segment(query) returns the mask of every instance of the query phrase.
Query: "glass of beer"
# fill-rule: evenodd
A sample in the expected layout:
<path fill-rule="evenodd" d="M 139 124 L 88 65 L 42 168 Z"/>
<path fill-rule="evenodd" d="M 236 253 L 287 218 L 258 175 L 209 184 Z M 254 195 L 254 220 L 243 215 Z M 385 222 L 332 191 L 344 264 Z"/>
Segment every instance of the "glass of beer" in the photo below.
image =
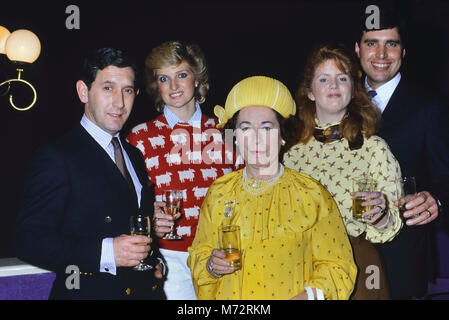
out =
<path fill-rule="evenodd" d="M 151 222 L 150 217 L 146 216 L 139 215 L 135 216 L 131 216 L 130 219 L 130 233 L 132 236 L 139 235 L 148 236 L 149 238 L 151 231 Z M 143 260 L 141 260 L 139 264 L 133 268 L 134 270 L 139 271 L 145 271 L 153 269 L 153 266 L 148 264 Z M 141 244 L 145 246 L 145 243 Z M 152 254 L 152 250 L 150 254 L 151 256 Z"/>
<path fill-rule="evenodd" d="M 174 220 L 174 223 L 172 231 L 164 236 L 163 239 L 170 240 L 181 240 L 182 238 L 177 234 L 176 229 L 176 221 L 181 215 L 181 210 L 183 198 L 183 192 L 179 190 L 166 190 L 163 195 L 163 200 L 165 204 L 164 210 L 165 214 L 173 216 Z"/>
<path fill-rule="evenodd" d="M 407 195 L 415 195 L 416 193 L 416 182 L 415 177 L 411 176 L 402 177 L 402 178 L 400 182 L 401 187 L 399 197 L 399 199 Z M 408 210 L 405 207 L 406 203 L 404 202 L 405 203 L 400 203 L 399 210 L 402 216 L 403 213 Z M 409 218 L 416 218 L 420 215 L 418 214 L 414 215 Z"/>
<path fill-rule="evenodd" d="M 229 262 L 232 267 L 240 268 L 241 264 L 241 250 L 240 231 L 240 227 L 236 225 L 225 225 L 219 227 L 219 248 L 225 252 L 226 254 L 225 260 Z"/>
<path fill-rule="evenodd" d="M 369 201 L 369 199 L 364 199 L 358 192 L 375 192 L 377 187 L 377 183 L 374 179 L 366 177 L 359 177 L 353 179 L 353 193 L 354 191 L 353 200 L 353 218 L 361 222 L 367 222 L 371 220 L 371 216 L 363 216 L 363 214 L 373 209 L 373 206 L 367 205 L 369 206 L 362 206 L 362 202 Z"/>

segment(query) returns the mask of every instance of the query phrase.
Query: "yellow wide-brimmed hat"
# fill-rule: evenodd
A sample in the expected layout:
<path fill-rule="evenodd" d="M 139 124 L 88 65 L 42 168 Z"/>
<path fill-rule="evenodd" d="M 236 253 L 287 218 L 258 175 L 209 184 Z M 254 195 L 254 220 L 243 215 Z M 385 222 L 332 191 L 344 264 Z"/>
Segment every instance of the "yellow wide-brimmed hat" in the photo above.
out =
<path fill-rule="evenodd" d="M 228 94 L 224 108 L 218 105 L 215 106 L 214 111 L 215 114 L 219 120 L 218 128 L 223 128 L 227 121 L 232 118 L 235 113 L 244 108 L 250 106 L 265 106 L 274 109 L 285 118 L 294 115 L 296 112 L 296 105 L 292 96 L 287 87 L 278 80 L 263 76 L 252 76 L 237 83 Z"/>

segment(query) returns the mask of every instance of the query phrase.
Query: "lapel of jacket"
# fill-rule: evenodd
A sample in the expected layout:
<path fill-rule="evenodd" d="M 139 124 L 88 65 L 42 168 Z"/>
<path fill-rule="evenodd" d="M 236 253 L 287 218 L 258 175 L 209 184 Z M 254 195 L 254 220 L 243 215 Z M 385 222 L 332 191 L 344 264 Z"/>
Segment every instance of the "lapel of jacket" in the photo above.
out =
<path fill-rule="evenodd" d="M 392 95 L 385 109 L 382 114 L 381 128 L 378 134 L 382 137 L 385 134 L 391 133 L 393 128 L 397 126 L 402 121 L 409 111 L 408 108 L 410 107 L 406 93 L 407 89 L 403 79 L 402 78 Z"/>
<path fill-rule="evenodd" d="M 98 168 L 98 170 L 102 172 L 102 175 L 108 186 L 110 186 L 110 192 L 120 199 L 129 203 L 130 208 L 137 210 L 137 203 L 134 201 L 126 181 L 123 177 L 117 166 L 107 153 L 80 124 L 79 129 L 80 142 L 85 147 L 85 155 L 89 157 L 93 168 Z"/>
<path fill-rule="evenodd" d="M 404 86 L 404 82 L 401 78 L 401 80 L 392 95 L 382 115 L 382 118 L 387 119 L 393 118 L 397 118 L 401 113 L 405 111 L 405 109 L 400 107 L 404 104 L 405 100 L 403 96 Z"/>

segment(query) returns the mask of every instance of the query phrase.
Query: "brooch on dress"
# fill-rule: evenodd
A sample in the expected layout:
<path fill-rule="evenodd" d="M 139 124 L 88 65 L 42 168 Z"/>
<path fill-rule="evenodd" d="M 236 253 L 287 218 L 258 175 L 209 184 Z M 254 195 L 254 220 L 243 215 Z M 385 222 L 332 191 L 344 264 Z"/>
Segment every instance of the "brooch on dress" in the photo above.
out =
<path fill-rule="evenodd" d="M 235 200 L 231 200 L 229 201 L 225 201 L 224 204 L 226 207 L 224 214 L 225 217 L 228 218 L 232 215 L 234 208 L 235 204 Z"/>

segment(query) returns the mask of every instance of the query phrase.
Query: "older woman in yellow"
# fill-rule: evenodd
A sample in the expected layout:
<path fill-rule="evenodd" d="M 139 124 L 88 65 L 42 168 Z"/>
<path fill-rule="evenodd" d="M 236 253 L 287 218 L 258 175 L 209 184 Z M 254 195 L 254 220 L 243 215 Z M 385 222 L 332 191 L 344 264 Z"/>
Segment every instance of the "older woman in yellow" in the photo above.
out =
<path fill-rule="evenodd" d="M 227 98 L 225 108 L 216 105 L 215 113 L 220 120 L 219 127 L 226 130 L 225 137 L 229 137 L 229 132 L 234 133 L 238 150 L 245 162 L 245 168 L 228 174 L 216 180 L 209 189 L 202 206 L 197 232 L 193 243 L 189 250 L 188 264 L 191 269 L 195 290 L 199 299 L 347 299 L 353 290 L 356 270 L 349 241 L 338 209 L 332 197 L 322 186 L 309 176 L 284 167 L 279 161 L 280 155 L 288 144 L 289 122 L 296 111 L 295 103 L 287 88 L 279 81 L 267 77 L 255 76 L 243 80 L 234 86 Z M 241 229 L 242 256 L 240 268 L 231 267 L 225 259 L 225 253 L 217 248 L 219 225 L 237 224 Z"/>
<path fill-rule="evenodd" d="M 377 249 L 371 244 L 390 241 L 398 234 L 402 225 L 398 209 L 393 203 L 399 198 L 397 192 L 400 187 L 399 182 L 401 175 L 400 167 L 385 141 L 374 135 L 379 123 L 380 115 L 376 107 L 371 104 L 360 77 L 359 67 L 353 56 L 345 48 L 336 46 L 321 46 L 311 53 L 305 67 L 304 79 L 297 93 L 299 133 L 299 143 L 288 151 L 284 158 L 284 164 L 288 167 L 310 175 L 324 185 L 334 198 L 342 215 L 353 249 L 359 273 L 352 299 L 389 299 L 388 288 Z M 367 217 L 365 222 L 353 218 L 352 209 L 352 179 L 363 175 L 368 176 L 377 182 L 377 192 L 363 194 L 365 200 L 361 205 L 374 207 L 363 215 Z M 379 272 L 379 285 L 371 287 L 366 287 L 366 281 L 372 272 L 366 269 L 377 265 Z"/>

